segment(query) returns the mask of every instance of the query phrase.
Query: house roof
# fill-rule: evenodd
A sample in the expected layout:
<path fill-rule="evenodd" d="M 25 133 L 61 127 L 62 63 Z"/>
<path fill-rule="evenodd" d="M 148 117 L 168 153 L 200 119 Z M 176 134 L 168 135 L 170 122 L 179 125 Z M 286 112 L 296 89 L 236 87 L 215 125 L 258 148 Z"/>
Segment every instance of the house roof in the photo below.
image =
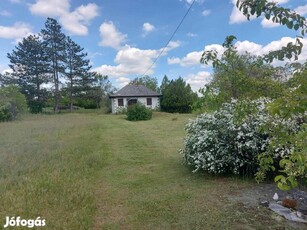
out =
<path fill-rule="evenodd" d="M 110 95 L 110 98 L 119 97 L 157 97 L 162 95 L 148 88 L 143 85 L 130 85 L 128 84 L 117 92 L 117 93 Z"/>

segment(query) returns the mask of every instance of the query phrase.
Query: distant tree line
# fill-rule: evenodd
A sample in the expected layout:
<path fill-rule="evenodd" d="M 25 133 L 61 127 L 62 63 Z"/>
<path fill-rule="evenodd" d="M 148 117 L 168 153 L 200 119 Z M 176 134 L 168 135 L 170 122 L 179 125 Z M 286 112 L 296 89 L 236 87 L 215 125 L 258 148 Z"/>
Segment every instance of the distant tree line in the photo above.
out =
<path fill-rule="evenodd" d="M 0 82 L 2 86 L 15 85 L 26 98 L 27 105 L 32 113 L 37 113 L 42 112 L 44 106 L 53 107 L 55 112 L 59 112 L 61 108 L 65 107 L 73 110 L 75 105 L 86 108 L 97 108 L 107 105 L 108 93 L 112 92 L 114 89 L 107 77 L 91 71 L 91 65 L 86 53 L 83 48 L 63 33 L 60 25 L 55 19 L 49 18 L 45 21 L 45 28 L 37 35 L 31 35 L 23 39 L 15 48 L 12 52 L 7 54 L 7 56 L 10 62 L 9 66 L 12 70 L 12 73 L 7 73 L 1 76 Z"/>

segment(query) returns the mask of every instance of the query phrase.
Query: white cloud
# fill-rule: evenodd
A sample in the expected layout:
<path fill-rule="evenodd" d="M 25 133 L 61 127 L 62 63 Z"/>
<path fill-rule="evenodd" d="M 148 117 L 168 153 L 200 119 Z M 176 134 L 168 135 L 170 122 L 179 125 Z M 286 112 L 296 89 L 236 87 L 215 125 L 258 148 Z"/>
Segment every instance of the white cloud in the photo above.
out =
<path fill-rule="evenodd" d="M 307 4 L 303 6 L 300 6 L 294 9 L 295 12 L 301 15 L 306 15 L 307 13 Z"/>
<path fill-rule="evenodd" d="M 243 42 L 238 41 L 235 45 L 236 46 L 238 51 L 242 54 L 246 52 L 248 52 L 255 55 L 263 55 L 267 54 L 271 51 L 279 50 L 280 49 L 284 46 L 285 46 L 290 42 L 296 43 L 295 42 L 295 38 L 288 37 L 284 37 L 278 40 L 274 41 L 273 41 L 265 45 L 262 45 L 247 41 L 243 41 Z M 298 59 L 299 62 L 305 62 L 307 59 L 307 38 L 301 39 L 301 41 L 303 43 L 303 47 L 302 52 L 299 56 Z M 275 65 L 284 65 L 285 63 L 290 61 L 286 58 L 284 62 L 283 62 L 275 60 L 272 64 Z"/>
<path fill-rule="evenodd" d="M 177 57 L 171 57 L 173 58 L 168 58 L 167 61 L 169 65 L 174 64 L 181 64 L 181 59 Z"/>
<path fill-rule="evenodd" d="M 124 77 L 120 77 L 115 80 L 116 82 L 119 86 L 121 88 L 127 85 L 128 83 L 129 85 L 130 79 L 125 77 Z"/>
<path fill-rule="evenodd" d="M 114 61 L 117 65 L 116 66 L 108 65 L 103 65 L 98 67 L 93 70 L 105 75 L 114 76 L 116 77 L 125 76 L 133 74 L 138 75 L 142 74 L 149 68 L 153 61 L 155 57 L 156 58 L 158 54 L 158 50 L 143 50 L 127 45 L 120 50 L 119 50 L 116 56 Z M 150 69 L 147 74 L 152 74 L 154 69 Z"/>
<path fill-rule="evenodd" d="M 21 22 L 17 22 L 12 26 L 0 26 L 0 38 L 11 39 L 19 39 L 27 36 L 31 34 L 31 26 L 25 23 Z"/>
<path fill-rule="evenodd" d="M 205 85 L 209 83 L 212 78 L 211 75 L 211 73 L 204 71 L 202 71 L 195 74 L 190 74 L 186 77 L 185 78 L 186 82 L 191 85 L 191 87 L 193 91 L 197 91 Z"/>
<path fill-rule="evenodd" d="M 274 2 L 278 4 L 284 4 L 289 2 L 289 0 L 268 0 L 268 2 Z"/>
<path fill-rule="evenodd" d="M 253 55 L 258 55 L 258 56 L 267 54 L 271 51 L 278 50 L 285 46 L 290 42 L 295 42 L 295 38 L 288 37 L 284 37 L 278 40 L 273 41 L 265 45 L 263 45 L 248 41 L 247 40 L 243 41 L 238 41 L 234 44 L 237 50 L 239 54 L 244 54 L 247 52 Z M 175 64 L 179 64 L 183 67 L 197 66 L 201 66 L 208 67 L 200 63 L 200 58 L 204 51 L 211 50 L 216 50 L 218 54 L 218 58 L 220 59 L 225 49 L 223 46 L 216 44 L 207 45 L 203 51 L 194 51 L 189 53 L 182 58 L 176 57 L 172 57 L 167 59 L 169 65 Z M 303 49 L 298 61 L 303 62 L 307 61 L 307 37 L 301 40 L 303 44 Z M 273 65 L 281 64 L 281 62 L 274 61 Z"/>
<path fill-rule="evenodd" d="M 188 53 L 185 57 L 181 58 L 181 59 L 177 57 L 168 58 L 167 60 L 169 65 L 174 64 L 178 64 L 184 67 L 197 65 L 202 66 L 202 65 L 200 62 L 201 57 L 204 51 L 195 51 Z M 218 52 L 219 56 L 219 58 L 225 49 L 225 48 L 220 45 L 216 44 L 213 44 L 211 45 L 206 46 L 204 50 L 206 51 L 211 50 L 215 50 Z"/>
<path fill-rule="evenodd" d="M 147 22 L 143 24 L 143 29 L 142 27 L 143 32 L 142 36 L 144 37 L 147 36 L 147 35 L 155 30 L 155 26 Z"/>
<path fill-rule="evenodd" d="M 99 44 L 100 46 L 111 47 L 115 49 L 120 49 L 123 43 L 126 41 L 127 35 L 122 33 L 119 31 L 117 29 L 111 20 L 110 22 L 105 22 L 101 24 L 99 29 L 100 33 L 101 40 Z"/>
<path fill-rule="evenodd" d="M 72 34 L 77 35 L 88 35 L 88 25 L 92 19 L 98 16 L 98 7 L 95 3 L 90 3 L 86 5 L 82 5 L 78 7 L 73 11 L 70 11 L 70 0 L 36 0 L 36 3 L 29 6 L 31 13 L 35 15 L 51 17 L 58 17 L 60 22 L 65 30 L 66 30 Z"/>
<path fill-rule="evenodd" d="M 87 26 L 91 20 L 97 16 L 98 16 L 98 8 L 96 4 L 90 3 L 87 5 L 82 5 L 77 8 L 73 12 L 64 14 L 60 17 L 60 21 L 63 25 L 63 27 L 71 33 L 77 35 L 86 35 L 88 34 L 88 30 Z"/>
<path fill-rule="evenodd" d="M 151 75 L 154 71 L 155 65 L 153 65 L 153 62 L 161 52 L 162 52 L 163 48 L 155 50 L 156 49 L 150 49 L 144 50 L 134 47 L 128 46 L 130 45 L 126 45 L 118 51 L 114 61 L 116 65 L 103 65 L 95 68 L 94 71 L 98 72 L 104 75 L 107 75 L 111 77 L 125 77 L 131 75 L 140 75 L 145 73 Z M 168 46 L 164 50 L 164 51 L 161 55 L 165 55 L 171 50 L 176 48 L 180 45 L 180 41 L 171 41 Z"/>
<path fill-rule="evenodd" d="M 179 47 L 181 44 L 181 42 L 177 40 L 178 41 L 170 41 L 166 48 L 165 47 L 164 51 L 163 55 L 164 54 L 174 49 Z M 163 48 L 161 48 L 160 50 L 162 53 Z"/>
<path fill-rule="evenodd" d="M 267 20 L 266 18 L 263 18 L 261 22 L 262 27 L 267 28 L 272 28 L 280 26 L 280 25 L 279 23 L 275 23 L 271 20 Z"/>
<path fill-rule="evenodd" d="M 236 6 L 236 0 L 232 0 L 233 8 L 230 16 L 229 23 L 232 24 L 238 24 L 248 21 L 246 17 L 243 14 Z"/>
<path fill-rule="evenodd" d="M 184 66 L 200 65 L 200 60 L 203 53 L 203 51 L 195 51 L 187 54 L 184 58 L 180 59 L 175 57 L 176 58 L 168 58 L 168 64 L 181 64 L 179 65 L 186 67 Z"/>
<path fill-rule="evenodd" d="M 203 16 L 207 16 L 211 14 L 211 11 L 209 10 L 204 10 L 202 13 Z"/>
<path fill-rule="evenodd" d="M 31 7 L 29 8 L 32 14 L 42 16 L 54 17 L 58 16 L 59 17 L 69 12 L 70 6 L 70 1 L 68 0 L 51 0 L 53 1 L 47 0 L 36 0 L 36 3 L 29 6 Z"/>
<path fill-rule="evenodd" d="M 0 73 L 2 74 L 11 73 L 14 71 L 11 69 L 6 67 L 4 68 L 0 68 Z"/>
<path fill-rule="evenodd" d="M 262 54 L 261 51 L 263 47 L 263 46 L 253 42 L 248 41 L 244 40 L 246 41 L 237 41 L 235 44 L 239 53 L 244 54 L 246 52 L 248 52 L 254 55 L 260 55 Z"/>

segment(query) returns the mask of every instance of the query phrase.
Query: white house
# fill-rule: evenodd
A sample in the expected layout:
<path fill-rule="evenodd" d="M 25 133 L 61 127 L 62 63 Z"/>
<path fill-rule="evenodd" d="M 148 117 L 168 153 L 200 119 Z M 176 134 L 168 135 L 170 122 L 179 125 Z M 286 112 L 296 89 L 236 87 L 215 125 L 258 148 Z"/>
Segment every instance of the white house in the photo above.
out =
<path fill-rule="evenodd" d="M 112 95 L 109 96 L 111 100 L 112 108 L 112 113 L 118 113 L 120 112 L 128 106 L 136 103 L 139 102 L 143 104 L 148 108 L 155 109 L 160 109 L 160 96 L 162 95 L 142 85 L 127 85 L 121 89 L 116 93 Z"/>

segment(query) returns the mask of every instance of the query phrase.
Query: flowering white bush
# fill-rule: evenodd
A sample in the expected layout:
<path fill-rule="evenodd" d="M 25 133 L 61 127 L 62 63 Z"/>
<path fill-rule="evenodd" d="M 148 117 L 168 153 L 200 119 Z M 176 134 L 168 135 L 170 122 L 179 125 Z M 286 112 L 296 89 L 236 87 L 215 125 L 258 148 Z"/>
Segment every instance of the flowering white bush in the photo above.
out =
<path fill-rule="evenodd" d="M 202 170 L 216 174 L 222 174 L 226 173 L 254 175 L 262 166 L 273 165 L 278 165 L 279 160 L 290 155 L 293 151 L 294 143 L 286 143 L 279 140 L 281 134 L 294 133 L 299 130 L 299 126 L 297 117 L 293 117 L 289 119 L 284 119 L 280 117 L 270 115 L 266 109 L 266 104 L 272 101 L 264 97 L 254 101 L 246 100 L 240 101 L 232 100 L 231 103 L 226 103 L 218 110 L 212 113 L 206 113 L 198 116 L 195 120 L 191 120 L 186 127 L 187 134 L 185 138 L 183 148 L 179 151 L 183 156 L 185 163 L 194 167 L 194 171 Z M 270 157 L 269 161 L 264 161 L 261 165 L 259 154 L 264 160 L 268 154 Z M 270 170 L 263 170 L 264 174 Z"/>
<path fill-rule="evenodd" d="M 183 154 L 184 160 L 188 165 L 192 165 L 196 171 L 201 169 L 211 173 L 219 174 L 224 173 L 243 174 L 254 174 L 257 169 L 257 157 L 259 153 L 264 152 L 269 140 L 267 134 L 259 130 L 266 123 L 268 115 L 265 111 L 265 104 L 270 101 L 267 99 L 260 99 L 256 101 L 239 101 L 234 100 L 230 103 L 225 103 L 219 110 L 212 113 L 207 113 L 200 115 L 194 120 L 189 122 L 186 127 L 187 134 L 184 141 L 184 147 L 179 151 Z"/>

